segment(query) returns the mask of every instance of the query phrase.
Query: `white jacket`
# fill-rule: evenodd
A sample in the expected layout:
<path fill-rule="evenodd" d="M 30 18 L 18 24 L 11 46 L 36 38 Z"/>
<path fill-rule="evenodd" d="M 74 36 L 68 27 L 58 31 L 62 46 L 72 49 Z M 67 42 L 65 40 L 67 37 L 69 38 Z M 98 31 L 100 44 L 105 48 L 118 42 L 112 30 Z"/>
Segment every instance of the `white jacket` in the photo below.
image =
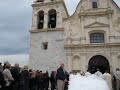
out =
<path fill-rule="evenodd" d="M 4 79 L 6 82 L 6 86 L 9 86 L 11 83 L 12 80 L 13 82 L 14 78 L 13 79 L 12 75 L 10 70 L 6 68 L 3 72 Z"/>

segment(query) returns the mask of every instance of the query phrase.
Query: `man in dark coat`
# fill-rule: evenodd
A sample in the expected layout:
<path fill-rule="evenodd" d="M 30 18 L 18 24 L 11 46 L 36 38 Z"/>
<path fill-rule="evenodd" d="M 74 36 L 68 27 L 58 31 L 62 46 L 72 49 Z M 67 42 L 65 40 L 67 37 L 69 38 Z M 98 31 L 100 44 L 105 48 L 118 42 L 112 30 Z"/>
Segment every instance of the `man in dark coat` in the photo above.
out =
<path fill-rule="evenodd" d="M 14 79 L 13 86 L 12 85 L 12 90 L 18 90 L 19 77 L 19 73 L 20 67 L 19 69 L 19 64 L 15 64 L 15 65 L 11 70 L 12 75 Z"/>
<path fill-rule="evenodd" d="M 38 84 L 37 85 L 39 90 L 43 90 L 43 73 L 42 72 L 38 72 L 37 75 Z"/>
<path fill-rule="evenodd" d="M 50 80 L 51 86 L 51 90 L 55 90 L 56 86 L 56 75 L 55 71 L 52 71 L 51 73 Z"/>
<path fill-rule="evenodd" d="M 20 75 L 20 87 L 21 89 L 19 90 L 29 90 L 29 82 L 30 76 L 29 75 L 28 66 L 24 66 L 24 68 L 25 69 L 21 70 Z"/>
<path fill-rule="evenodd" d="M 61 64 L 59 69 L 58 67 L 56 78 L 57 76 L 57 90 L 64 90 L 65 82 L 67 82 L 66 76 L 64 68 L 64 64 Z"/>
<path fill-rule="evenodd" d="M 48 72 L 47 72 L 43 74 L 43 84 L 44 90 L 48 90 L 49 86 L 49 76 Z"/>

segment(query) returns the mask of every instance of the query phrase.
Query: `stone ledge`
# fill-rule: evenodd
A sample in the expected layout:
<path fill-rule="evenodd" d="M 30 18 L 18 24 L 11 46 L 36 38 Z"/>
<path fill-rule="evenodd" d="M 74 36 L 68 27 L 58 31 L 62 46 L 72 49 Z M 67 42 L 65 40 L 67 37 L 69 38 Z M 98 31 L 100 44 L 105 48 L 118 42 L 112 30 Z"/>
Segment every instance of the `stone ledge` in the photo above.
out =
<path fill-rule="evenodd" d="M 63 1 L 55 1 L 51 2 L 46 2 L 48 3 L 40 2 L 33 2 L 35 3 L 31 6 L 34 7 L 39 7 L 40 5 L 43 6 L 56 4 L 63 3 Z"/>
<path fill-rule="evenodd" d="M 47 29 L 43 29 L 31 30 L 28 32 L 33 33 L 43 32 L 47 32 L 60 31 L 64 31 L 64 28 L 45 28 Z"/>
<path fill-rule="evenodd" d="M 94 11 L 87 12 L 89 11 L 84 12 L 80 12 L 79 15 L 79 17 L 84 16 L 92 16 L 105 15 L 113 14 L 114 11 L 112 10 L 108 10 L 110 11 L 107 10 L 105 11 L 100 11 L 92 12 Z"/>
<path fill-rule="evenodd" d="M 104 43 L 106 44 L 102 43 L 104 44 L 81 44 L 77 45 L 73 44 L 68 44 L 64 45 L 64 48 L 75 48 L 88 47 L 107 47 L 116 46 L 120 47 L 120 43 Z"/>

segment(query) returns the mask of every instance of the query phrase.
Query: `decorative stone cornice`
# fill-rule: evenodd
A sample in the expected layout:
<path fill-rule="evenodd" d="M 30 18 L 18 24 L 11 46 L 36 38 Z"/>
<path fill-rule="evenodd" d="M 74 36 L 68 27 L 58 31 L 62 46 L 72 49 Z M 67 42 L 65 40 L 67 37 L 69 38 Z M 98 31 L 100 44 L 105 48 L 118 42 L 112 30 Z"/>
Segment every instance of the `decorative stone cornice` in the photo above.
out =
<path fill-rule="evenodd" d="M 115 52 L 113 52 L 112 50 L 111 55 L 117 55 L 119 53 L 114 51 Z"/>
<path fill-rule="evenodd" d="M 105 27 L 109 27 L 109 25 L 104 23 L 98 22 L 97 21 L 95 22 L 90 24 L 84 27 L 87 28 L 94 28 Z"/>
<path fill-rule="evenodd" d="M 82 53 L 84 52 L 80 53 L 80 56 L 86 56 L 88 54 L 86 53 Z"/>
<path fill-rule="evenodd" d="M 86 40 L 86 37 L 81 37 L 80 40 Z"/>
<path fill-rule="evenodd" d="M 28 32 L 33 33 L 46 32 L 51 32 L 60 31 L 64 31 L 64 28 L 45 28 L 47 29 L 43 29 L 31 30 Z"/>
<path fill-rule="evenodd" d="M 111 38 L 117 39 L 120 39 L 120 36 L 109 36 L 109 40 Z"/>
<path fill-rule="evenodd" d="M 65 54 L 68 56 L 73 56 L 73 54 L 69 52 Z"/>
<path fill-rule="evenodd" d="M 79 17 L 84 16 L 93 16 L 106 15 L 113 14 L 114 11 L 112 10 L 108 10 L 104 11 L 94 11 L 96 12 L 92 11 L 87 11 L 81 12 L 79 13 Z"/>
<path fill-rule="evenodd" d="M 71 44 L 64 45 L 64 49 L 65 47 L 66 49 L 69 48 L 84 48 L 82 47 L 86 48 L 84 47 L 90 47 L 88 48 L 93 47 L 112 47 L 113 46 L 120 47 L 120 43 L 107 43 L 103 44 L 81 44 L 77 45 Z"/>
<path fill-rule="evenodd" d="M 45 3 L 39 2 L 34 2 L 34 5 L 33 3 L 32 7 L 36 7 L 49 5 L 58 4 L 63 3 L 63 1 L 56 1 L 54 2 L 49 2 Z"/>

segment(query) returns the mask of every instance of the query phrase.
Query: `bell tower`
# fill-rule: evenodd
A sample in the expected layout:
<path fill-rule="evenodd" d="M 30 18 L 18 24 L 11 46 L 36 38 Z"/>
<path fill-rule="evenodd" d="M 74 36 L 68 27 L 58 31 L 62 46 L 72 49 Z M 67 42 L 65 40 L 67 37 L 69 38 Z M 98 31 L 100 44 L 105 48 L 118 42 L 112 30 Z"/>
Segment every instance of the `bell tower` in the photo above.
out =
<path fill-rule="evenodd" d="M 59 63 L 57 62 L 64 62 L 65 64 L 65 55 L 63 49 L 64 51 L 64 39 L 63 41 L 64 36 L 63 32 L 64 32 L 63 24 L 63 20 L 64 18 L 68 18 L 69 15 L 68 14 L 65 4 L 63 0 L 38 0 L 34 1 L 34 2 L 32 6 L 33 7 L 32 20 L 32 26 L 30 32 L 30 55 L 29 64 L 30 68 L 39 70 L 40 69 L 44 71 L 46 70 L 50 71 L 58 68 L 59 67 Z"/>
<path fill-rule="evenodd" d="M 33 8 L 32 26 L 32 30 L 41 29 L 57 28 L 61 28 L 62 26 L 62 24 L 63 18 L 67 18 L 68 17 L 68 13 L 64 2 L 63 0 L 38 0 L 34 1 L 34 2 L 32 6 Z"/>

